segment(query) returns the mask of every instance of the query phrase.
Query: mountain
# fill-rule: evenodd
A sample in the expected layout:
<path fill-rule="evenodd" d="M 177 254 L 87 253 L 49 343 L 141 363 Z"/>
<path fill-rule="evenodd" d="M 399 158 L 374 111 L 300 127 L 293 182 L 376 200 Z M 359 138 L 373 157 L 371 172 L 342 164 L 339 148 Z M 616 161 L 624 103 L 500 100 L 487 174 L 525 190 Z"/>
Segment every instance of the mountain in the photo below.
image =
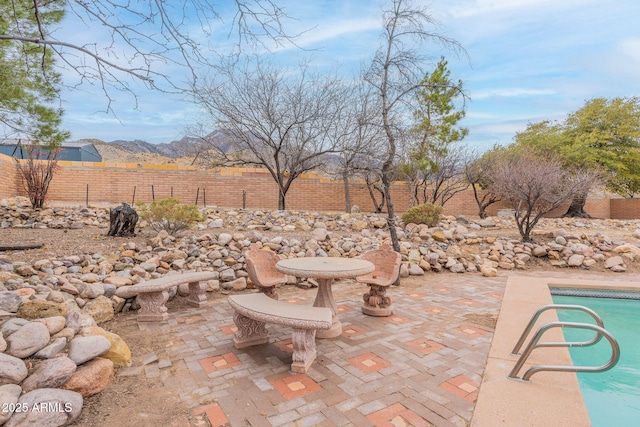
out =
<path fill-rule="evenodd" d="M 133 153 L 147 153 L 158 154 L 174 158 L 185 156 L 185 149 L 189 146 L 188 138 L 183 138 L 182 140 L 165 143 L 154 144 L 141 140 L 125 141 L 127 140 L 118 140 L 107 142 L 107 144 L 116 145 L 124 149 Z"/>
<path fill-rule="evenodd" d="M 96 145 L 105 144 L 118 147 L 132 153 L 145 153 L 156 154 L 173 158 L 178 158 L 186 156 L 192 156 L 200 150 L 205 139 L 210 146 L 214 146 L 225 152 L 234 151 L 236 144 L 227 132 L 218 130 L 211 133 L 204 138 L 186 137 L 166 143 L 153 144 L 143 140 L 117 140 L 106 142 L 96 139 L 83 139 L 82 142 L 90 142 Z"/>

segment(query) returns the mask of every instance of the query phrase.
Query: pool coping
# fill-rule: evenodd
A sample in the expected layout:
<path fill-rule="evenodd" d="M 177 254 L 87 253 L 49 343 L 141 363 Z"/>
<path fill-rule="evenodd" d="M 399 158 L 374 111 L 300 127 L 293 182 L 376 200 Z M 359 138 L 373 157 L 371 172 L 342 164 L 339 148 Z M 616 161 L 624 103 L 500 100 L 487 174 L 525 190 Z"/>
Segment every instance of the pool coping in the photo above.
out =
<path fill-rule="evenodd" d="M 481 427 L 502 425 L 537 426 L 591 426 L 590 420 L 580 390 L 576 374 L 572 372 L 541 372 L 534 375 L 529 383 L 506 378 L 517 360 L 510 352 L 534 312 L 543 305 L 552 303 L 550 288 L 566 288 L 640 291 L 640 283 L 616 281 L 566 279 L 519 276 L 508 276 L 501 307 L 471 423 L 471 426 Z M 521 370 L 520 375 L 533 365 L 538 364 L 569 365 L 571 361 L 568 348 L 540 348 L 535 350 Z M 555 312 L 551 310 L 542 314 L 531 333 L 544 323 L 558 320 Z M 545 334 L 544 341 L 564 341 L 561 330 L 555 327 Z"/>

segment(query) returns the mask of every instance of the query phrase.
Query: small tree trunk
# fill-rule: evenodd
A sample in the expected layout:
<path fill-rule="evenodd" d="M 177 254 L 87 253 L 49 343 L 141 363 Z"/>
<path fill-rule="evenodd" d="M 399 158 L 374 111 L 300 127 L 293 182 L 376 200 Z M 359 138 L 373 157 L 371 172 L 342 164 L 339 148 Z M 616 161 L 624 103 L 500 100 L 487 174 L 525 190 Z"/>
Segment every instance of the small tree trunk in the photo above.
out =
<path fill-rule="evenodd" d="M 350 214 L 351 210 L 350 190 L 349 183 L 349 176 L 347 171 L 345 170 L 343 173 L 343 177 L 345 196 L 345 212 Z"/>
<path fill-rule="evenodd" d="M 135 235 L 135 227 L 139 217 L 136 211 L 129 205 L 124 202 L 119 206 L 110 210 L 110 228 L 108 232 L 108 236 L 131 236 Z"/>
<path fill-rule="evenodd" d="M 572 201 L 567 211 L 563 216 L 564 217 L 592 218 L 584 209 L 584 206 L 586 202 L 586 194 L 580 194 L 573 197 Z"/>

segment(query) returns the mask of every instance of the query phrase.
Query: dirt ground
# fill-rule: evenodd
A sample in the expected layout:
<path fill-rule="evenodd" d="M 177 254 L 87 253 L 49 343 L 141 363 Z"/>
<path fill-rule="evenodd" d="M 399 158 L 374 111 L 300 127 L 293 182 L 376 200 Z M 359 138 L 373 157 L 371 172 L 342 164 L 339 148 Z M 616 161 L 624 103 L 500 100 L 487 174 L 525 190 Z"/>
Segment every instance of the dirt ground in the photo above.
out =
<path fill-rule="evenodd" d="M 114 381 L 106 390 L 85 400 L 82 413 L 73 426 L 129 426 L 132 419 L 144 419 L 149 421 L 139 425 L 152 426 L 208 426 L 209 424 L 204 415 L 195 415 L 192 411 L 175 404 L 172 397 L 164 394 L 160 378 L 148 378 L 143 374 L 128 376 L 116 376 Z M 0 252 L 0 263 L 3 259 L 13 262 L 31 262 L 47 258 L 60 258 L 64 256 L 98 252 L 106 256 L 112 253 L 125 243 L 132 241 L 139 245 L 145 245 L 151 235 L 144 233 L 134 237 L 119 238 L 106 236 L 107 229 L 90 227 L 76 230 L 41 229 L 0 229 L 0 247 L 15 244 L 44 244 L 42 248 L 19 251 L 8 251 Z M 132 350 L 133 362 L 132 366 L 141 366 L 145 356 L 151 353 L 162 355 L 171 337 L 150 333 L 138 327 L 133 313 L 120 313 L 112 320 L 100 326 L 121 336 Z M 596 229 L 591 228 L 588 234 L 601 233 L 614 238 L 628 238 L 633 230 L 621 228 L 616 230 Z M 497 235 L 518 238 L 517 230 L 488 230 L 480 236 Z M 167 303 L 170 312 L 186 307 L 186 298 L 177 297 Z M 530 266 L 531 270 L 558 270 L 543 260 L 537 260 Z M 488 318 L 468 319 L 472 322 L 489 326 L 495 324 L 495 317 Z M 640 271 L 639 266 L 629 266 L 630 273 Z M 411 286 L 414 280 L 410 278 L 403 282 L 403 286 Z M 219 295 L 209 295 L 209 299 L 225 297 Z M 604 271 L 600 266 L 593 271 Z M 634 239 L 626 240 L 635 243 Z"/>

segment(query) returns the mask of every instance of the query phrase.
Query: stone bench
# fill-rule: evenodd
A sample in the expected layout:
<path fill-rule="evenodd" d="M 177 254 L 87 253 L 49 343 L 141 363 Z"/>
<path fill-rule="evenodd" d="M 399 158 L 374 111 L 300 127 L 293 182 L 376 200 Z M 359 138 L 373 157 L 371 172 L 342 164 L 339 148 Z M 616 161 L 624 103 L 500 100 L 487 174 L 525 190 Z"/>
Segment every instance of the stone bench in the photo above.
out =
<path fill-rule="evenodd" d="M 192 272 L 180 274 L 168 275 L 160 278 L 147 281 L 134 285 L 119 287 L 116 291 L 116 296 L 123 298 L 131 298 L 137 296 L 137 300 L 140 306 L 137 317 L 138 321 L 161 321 L 168 319 L 167 309 L 165 305 L 169 297 L 168 289 L 178 286 L 184 283 L 189 283 L 189 290 L 188 303 L 193 306 L 197 307 L 201 307 L 207 302 L 206 291 L 206 284 L 201 282 L 218 278 L 216 273 L 208 271 L 201 272 Z"/>
<path fill-rule="evenodd" d="M 234 345 L 237 349 L 269 342 L 268 332 L 265 327 L 266 323 L 288 326 L 293 329 L 292 336 L 293 350 L 291 372 L 305 373 L 316 357 L 316 347 L 315 338 L 317 329 L 330 330 L 332 323 L 332 314 L 330 308 L 293 304 L 271 298 L 262 293 L 234 295 L 228 297 L 228 302 L 235 311 L 234 316 L 234 322 L 237 328 L 234 338 Z"/>

